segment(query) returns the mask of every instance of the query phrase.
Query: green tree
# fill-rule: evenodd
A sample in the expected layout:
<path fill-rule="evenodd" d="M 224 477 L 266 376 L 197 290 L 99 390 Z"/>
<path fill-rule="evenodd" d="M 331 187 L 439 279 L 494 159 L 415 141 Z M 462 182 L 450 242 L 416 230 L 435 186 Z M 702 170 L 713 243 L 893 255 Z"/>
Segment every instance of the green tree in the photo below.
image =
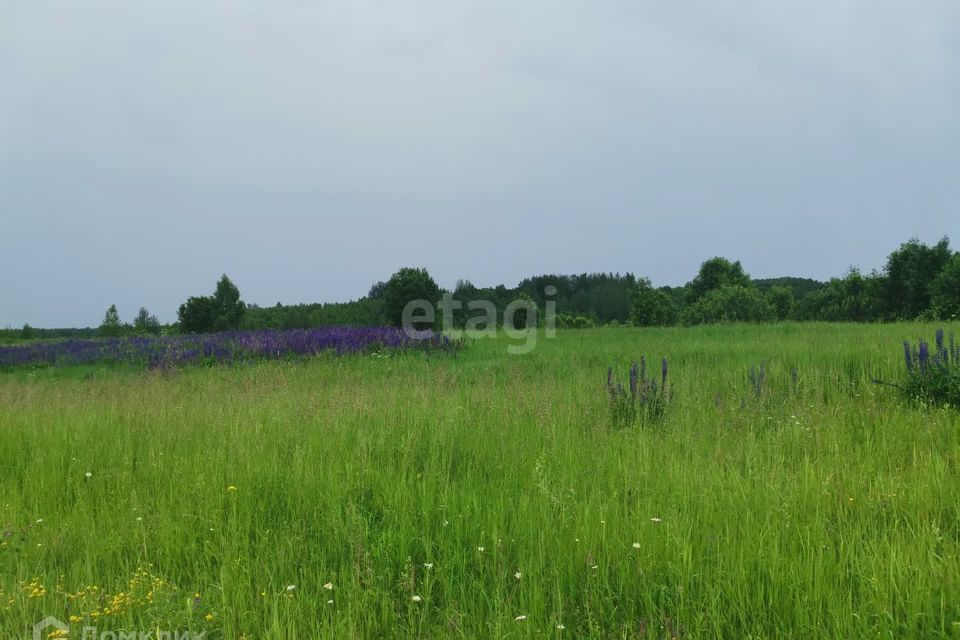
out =
<path fill-rule="evenodd" d="M 150 314 L 146 307 L 141 307 L 134 321 L 133 326 L 135 332 L 141 334 L 152 334 L 156 335 L 160 333 L 161 329 L 161 325 L 156 316 Z"/>
<path fill-rule="evenodd" d="M 945 320 L 952 320 L 960 318 L 960 253 L 955 253 L 931 285 L 930 289 L 932 310 L 938 318 Z"/>
<path fill-rule="evenodd" d="M 121 323 L 116 305 L 112 304 L 107 310 L 103 321 L 98 329 L 98 335 L 105 337 L 116 337 L 121 335 L 123 331 L 123 327 Z"/>
<path fill-rule="evenodd" d="M 441 290 L 425 268 L 402 268 L 391 277 L 384 288 L 384 313 L 387 323 L 398 327 L 402 326 L 403 312 L 408 303 L 413 301 L 422 300 L 434 307 L 440 299 Z M 435 317 L 434 326 L 440 321 Z M 428 327 L 417 326 L 421 330 Z"/>
<path fill-rule="evenodd" d="M 677 310 L 670 295 L 666 292 L 653 287 L 649 279 L 645 278 L 639 278 L 633 296 L 633 304 L 630 319 L 635 326 L 663 326 L 675 324 L 677 317 Z"/>
<path fill-rule="evenodd" d="M 240 292 L 234 283 L 224 274 L 217 283 L 213 298 L 215 309 L 214 330 L 218 331 L 235 330 L 240 328 L 244 317 L 246 306 L 240 298 Z"/>
<path fill-rule="evenodd" d="M 744 271 L 740 261 L 733 262 L 721 257 L 714 257 L 702 263 L 698 274 L 691 282 L 686 285 L 687 295 L 687 301 L 694 304 L 710 292 L 725 286 L 738 286 L 749 288 L 753 286 L 749 277 Z"/>
<path fill-rule="evenodd" d="M 216 308 L 213 298 L 208 296 L 191 297 L 178 308 L 178 317 L 179 329 L 181 333 L 203 333 L 213 331 L 214 324 L 216 317 Z"/>
<path fill-rule="evenodd" d="M 929 246 L 914 238 L 903 244 L 889 255 L 884 271 L 886 278 L 883 295 L 885 312 L 888 319 L 914 320 L 931 309 L 931 286 L 952 258 L 948 237 L 944 237 L 935 245 Z"/>
<path fill-rule="evenodd" d="M 371 286 L 367 296 L 368 298 L 377 300 L 382 299 L 384 294 L 387 283 L 383 281 L 378 281 Z"/>
<path fill-rule="evenodd" d="M 681 315 L 682 322 L 687 325 L 726 322 L 764 322 L 772 320 L 775 316 L 774 309 L 755 287 L 749 287 L 741 285 L 724 285 L 705 294 L 700 300 L 684 309 Z"/>
<path fill-rule="evenodd" d="M 28 324 L 24 324 L 24 325 L 20 333 L 20 338 L 24 340 L 29 340 L 34 339 L 37 335 L 36 330 Z"/>
<path fill-rule="evenodd" d="M 233 330 L 240 328 L 246 313 L 246 305 L 240 298 L 239 290 L 224 273 L 218 282 L 213 296 L 199 297 L 191 297 L 178 309 L 178 319 L 181 333 L 198 333 Z"/>
<path fill-rule="evenodd" d="M 781 285 L 777 285 L 772 287 L 766 292 L 765 297 L 774 310 L 776 319 L 780 321 L 788 319 L 791 315 L 795 302 L 794 296 L 790 288 Z"/>

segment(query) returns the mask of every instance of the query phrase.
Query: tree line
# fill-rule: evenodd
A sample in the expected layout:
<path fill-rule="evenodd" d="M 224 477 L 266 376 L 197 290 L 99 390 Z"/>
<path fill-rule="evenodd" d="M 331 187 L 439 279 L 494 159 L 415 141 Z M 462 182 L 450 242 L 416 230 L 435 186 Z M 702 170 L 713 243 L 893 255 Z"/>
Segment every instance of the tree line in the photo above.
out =
<path fill-rule="evenodd" d="M 912 238 L 890 253 L 882 269 L 864 273 L 855 268 L 826 282 L 794 277 L 753 280 L 738 261 L 716 256 L 704 262 L 693 279 L 681 287 L 654 286 L 649 279 L 627 273 L 546 274 L 525 279 L 516 286 L 479 287 L 467 280 L 459 280 L 451 292 L 458 301 L 490 300 L 501 313 L 514 300 L 525 299 L 542 311 L 548 300 L 556 303 L 558 326 L 576 328 L 613 325 L 655 326 L 690 325 L 721 322 L 820 321 L 876 322 L 881 321 L 951 319 L 960 318 L 960 253 L 953 251 L 946 237 L 931 246 Z M 210 296 L 191 296 L 179 307 L 177 324 L 164 326 L 143 306 L 130 323 L 122 322 L 115 304 L 110 306 L 97 329 L 38 329 L 25 325 L 20 331 L 0 330 L 0 339 L 142 335 L 166 333 L 196 333 L 242 329 L 286 329 L 336 325 L 369 326 L 398 323 L 402 308 L 410 299 L 438 300 L 444 292 L 425 269 L 403 268 L 386 281 L 376 282 L 364 297 L 350 302 L 263 306 L 243 303 L 238 287 L 224 274 Z M 454 323 L 462 327 L 470 313 L 462 309 L 454 315 Z"/>

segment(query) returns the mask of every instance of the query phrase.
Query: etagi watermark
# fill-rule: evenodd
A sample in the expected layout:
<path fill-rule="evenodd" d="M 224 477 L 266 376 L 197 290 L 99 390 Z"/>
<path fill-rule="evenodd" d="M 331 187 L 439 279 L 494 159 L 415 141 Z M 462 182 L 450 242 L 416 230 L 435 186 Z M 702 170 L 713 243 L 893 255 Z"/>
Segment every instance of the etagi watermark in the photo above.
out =
<path fill-rule="evenodd" d="M 148 631 L 121 631 L 101 630 L 97 627 L 91 626 L 83 626 L 80 637 L 83 640 L 204 640 L 208 632 L 150 630 Z M 32 626 L 32 640 L 64 639 L 69 638 L 69 625 L 50 615 Z"/>
<path fill-rule="evenodd" d="M 472 300 L 465 302 L 454 298 L 452 293 L 445 292 L 441 300 L 436 303 L 421 299 L 407 302 L 402 315 L 402 327 L 406 334 L 413 338 L 429 338 L 433 331 L 420 329 L 426 326 L 434 326 L 439 312 L 444 333 L 453 339 L 470 338 L 496 338 L 501 328 L 509 339 L 521 341 L 521 344 L 510 344 L 507 348 L 508 353 L 515 355 L 528 354 L 536 348 L 539 336 L 539 309 L 532 299 L 515 299 L 503 309 L 502 324 L 497 323 L 499 315 L 495 302 L 488 300 Z M 543 289 L 546 299 L 544 305 L 544 336 L 550 340 L 556 336 L 557 313 L 555 300 L 549 299 L 557 294 L 557 287 L 549 285 Z M 464 328 L 455 327 L 455 312 L 467 310 Z"/>

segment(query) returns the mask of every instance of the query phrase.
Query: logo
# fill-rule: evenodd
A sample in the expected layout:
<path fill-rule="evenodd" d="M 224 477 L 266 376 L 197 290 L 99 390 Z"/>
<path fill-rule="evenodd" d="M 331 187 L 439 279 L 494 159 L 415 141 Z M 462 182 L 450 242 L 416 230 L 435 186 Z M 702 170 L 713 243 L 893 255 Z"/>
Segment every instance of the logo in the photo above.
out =
<path fill-rule="evenodd" d="M 51 634 L 56 634 L 59 636 L 65 636 L 69 629 L 68 625 L 62 621 L 52 616 L 49 616 L 33 625 L 32 632 L 32 640 L 42 640 L 45 636 L 45 632 L 48 628 L 53 627 Z"/>

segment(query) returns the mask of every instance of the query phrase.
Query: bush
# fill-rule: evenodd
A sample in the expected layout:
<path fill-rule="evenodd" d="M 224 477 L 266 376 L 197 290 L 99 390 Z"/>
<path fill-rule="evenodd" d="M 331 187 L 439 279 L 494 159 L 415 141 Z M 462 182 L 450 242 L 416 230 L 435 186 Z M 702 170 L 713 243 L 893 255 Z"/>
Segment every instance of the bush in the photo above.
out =
<path fill-rule="evenodd" d="M 574 329 L 590 329 L 595 328 L 596 324 L 592 319 L 584 316 L 577 316 L 570 321 L 570 327 Z"/>
<path fill-rule="evenodd" d="M 643 277 L 638 282 L 633 299 L 633 307 L 631 315 L 631 322 L 638 326 L 665 326 L 675 324 L 677 316 L 676 307 L 670 296 L 662 290 L 653 288 L 650 281 Z"/>
<path fill-rule="evenodd" d="M 946 320 L 960 318 L 960 253 L 956 253 L 951 259 L 931 285 L 931 302 L 934 313 L 941 319 Z"/>
<path fill-rule="evenodd" d="M 756 288 L 737 285 L 726 285 L 709 292 L 695 303 L 683 310 L 681 318 L 685 325 L 726 322 L 763 322 L 772 320 L 776 315 L 772 306 Z"/>

